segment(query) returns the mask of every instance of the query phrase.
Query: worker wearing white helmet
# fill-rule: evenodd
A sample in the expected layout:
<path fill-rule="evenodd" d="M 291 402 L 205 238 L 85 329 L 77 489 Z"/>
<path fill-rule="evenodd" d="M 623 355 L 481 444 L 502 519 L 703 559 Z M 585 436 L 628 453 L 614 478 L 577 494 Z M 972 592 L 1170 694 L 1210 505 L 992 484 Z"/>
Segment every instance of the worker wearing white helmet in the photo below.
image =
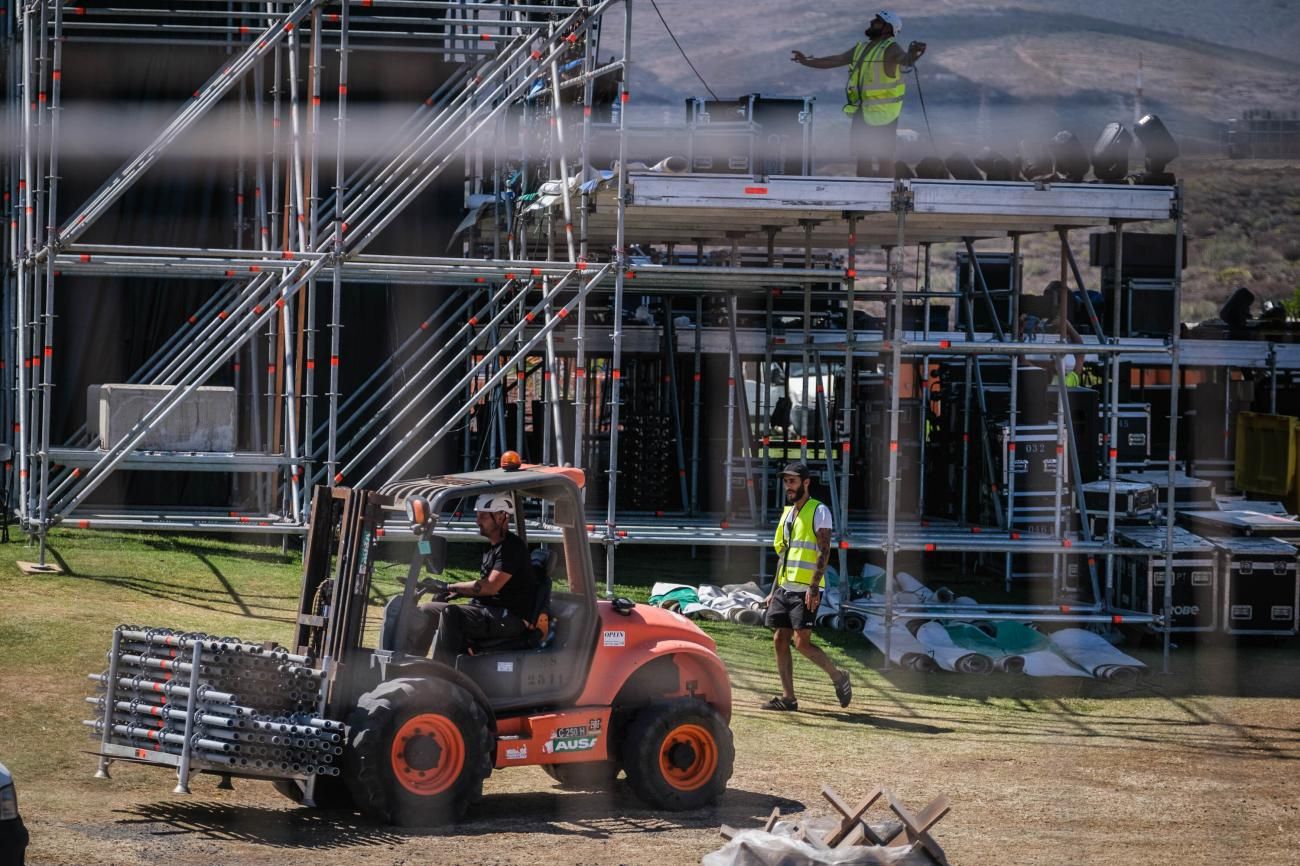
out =
<path fill-rule="evenodd" d="M 507 492 L 480 494 L 475 503 L 475 519 L 478 530 L 489 542 L 481 561 L 479 579 L 449 584 L 446 588 L 451 595 L 469 597 L 469 604 L 455 604 L 448 601 L 436 601 L 419 606 L 426 620 L 417 627 L 411 651 L 419 655 L 426 654 L 432 638 L 434 659 L 453 666 L 456 657 L 476 642 L 525 636 L 529 628 L 526 618 L 531 616 L 536 600 L 538 584 L 526 545 L 509 527 L 516 513 L 513 495 Z"/>
<path fill-rule="evenodd" d="M 810 57 L 797 50 L 792 52 L 791 61 L 814 68 L 825 69 L 850 66 L 844 111 L 851 116 L 851 146 L 857 162 L 857 175 L 892 177 L 898 123 L 905 92 L 905 84 L 902 77 L 903 67 L 910 67 L 925 53 L 926 44 L 913 41 L 905 53 L 896 41 L 902 30 L 902 19 L 896 12 L 881 10 L 873 16 L 865 33 L 867 40 L 840 54 L 821 58 Z"/>

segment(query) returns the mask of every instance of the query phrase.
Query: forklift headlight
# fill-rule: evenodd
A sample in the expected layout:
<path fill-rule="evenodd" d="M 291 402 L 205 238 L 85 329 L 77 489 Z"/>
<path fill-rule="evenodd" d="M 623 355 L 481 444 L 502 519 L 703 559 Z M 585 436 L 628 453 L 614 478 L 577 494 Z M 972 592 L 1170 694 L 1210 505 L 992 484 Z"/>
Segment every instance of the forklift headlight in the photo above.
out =
<path fill-rule="evenodd" d="M 405 500 L 405 510 L 412 528 L 418 531 L 427 526 L 430 518 L 430 507 L 428 501 L 421 497 L 413 497 Z"/>

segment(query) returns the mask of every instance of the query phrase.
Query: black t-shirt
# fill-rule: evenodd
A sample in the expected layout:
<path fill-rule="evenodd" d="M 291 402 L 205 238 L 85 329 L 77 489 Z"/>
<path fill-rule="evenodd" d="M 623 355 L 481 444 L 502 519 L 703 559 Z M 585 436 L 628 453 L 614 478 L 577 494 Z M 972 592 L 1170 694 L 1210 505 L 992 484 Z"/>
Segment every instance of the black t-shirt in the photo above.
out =
<path fill-rule="evenodd" d="M 483 555 L 479 577 L 485 580 L 494 569 L 509 574 L 510 578 L 496 595 L 473 599 L 486 606 L 501 607 L 522 618 L 527 618 L 532 612 L 537 586 L 529 553 L 525 544 L 516 534 L 508 532 L 500 543 L 489 547 Z"/>

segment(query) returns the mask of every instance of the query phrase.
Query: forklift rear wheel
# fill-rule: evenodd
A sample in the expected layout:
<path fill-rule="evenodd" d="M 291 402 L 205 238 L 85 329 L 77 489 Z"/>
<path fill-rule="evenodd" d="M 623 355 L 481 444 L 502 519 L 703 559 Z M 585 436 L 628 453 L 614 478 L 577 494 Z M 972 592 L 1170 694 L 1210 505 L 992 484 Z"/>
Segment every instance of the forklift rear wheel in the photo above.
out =
<path fill-rule="evenodd" d="M 623 751 L 629 785 L 641 800 L 654 807 L 674 811 L 695 809 L 715 801 L 722 793 L 733 771 L 734 746 L 731 732 L 719 713 L 711 706 L 697 699 L 683 699 L 651 704 L 639 711 L 628 729 Z"/>
<path fill-rule="evenodd" d="M 403 678 L 382 683 L 361 698 L 349 721 L 349 740 L 344 775 L 355 802 L 363 812 L 401 826 L 435 826 L 456 821 L 481 794 L 482 784 L 493 768 L 492 740 L 487 714 L 466 690 L 447 680 Z"/>
<path fill-rule="evenodd" d="M 592 762 L 551 765 L 543 765 L 544 771 L 559 784 L 561 789 L 577 791 L 608 791 L 614 787 L 620 770 L 619 765 L 613 761 L 596 761 Z"/>

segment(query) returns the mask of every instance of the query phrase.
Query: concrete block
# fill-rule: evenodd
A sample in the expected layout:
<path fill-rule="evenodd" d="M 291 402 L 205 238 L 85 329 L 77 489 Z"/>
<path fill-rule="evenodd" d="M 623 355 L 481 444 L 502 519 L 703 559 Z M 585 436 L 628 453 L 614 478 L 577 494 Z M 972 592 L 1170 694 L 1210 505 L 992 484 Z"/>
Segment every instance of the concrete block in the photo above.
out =
<path fill-rule="evenodd" d="M 147 450 L 228 452 L 236 450 L 237 402 L 234 387 L 205 387 L 194 390 L 158 424 L 145 435 L 138 448 Z M 106 449 L 121 441 L 141 418 L 155 406 L 173 389 L 168 385 L 102 384 L 89 386 L 87 392 L 87 427 L 98 447 Z"/>

